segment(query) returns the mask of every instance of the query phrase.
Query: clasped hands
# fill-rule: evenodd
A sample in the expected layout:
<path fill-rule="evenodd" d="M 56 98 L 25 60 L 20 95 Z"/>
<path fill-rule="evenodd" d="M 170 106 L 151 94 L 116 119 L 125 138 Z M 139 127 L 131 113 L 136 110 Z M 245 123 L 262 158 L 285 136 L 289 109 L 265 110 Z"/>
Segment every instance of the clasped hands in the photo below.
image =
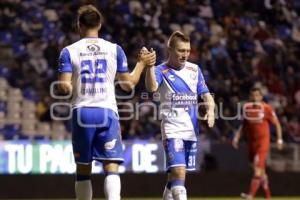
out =
<path fill-rule="evenodd" d="M 156 52 L 151 47 L 150 51 L 145 47 L 143 47 L 140 51 L 138 55 L 138 61 L 142 63 L 146 67 L 153 67 L 155 65 L 156 61 Z"/>

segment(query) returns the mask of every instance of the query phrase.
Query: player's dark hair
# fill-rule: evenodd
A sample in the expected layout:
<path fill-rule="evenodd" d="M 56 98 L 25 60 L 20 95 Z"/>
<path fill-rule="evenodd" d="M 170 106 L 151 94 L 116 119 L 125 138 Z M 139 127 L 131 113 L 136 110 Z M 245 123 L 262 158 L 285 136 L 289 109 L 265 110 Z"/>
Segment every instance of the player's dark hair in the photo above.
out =
<path fill-rule="evenodd" d="M 78 11 L 78 19 L 79 25 L 84 27 L 88 29 L 94 28 L 99 26 L 100 25 L 102 20 L 102 16 L 100 12 L 95 6 L 91 5 L 83 5 L 85 6 L 81 6 Z"/>
<path fill-rule="evenodd" d="M 190 38 L 186 35 L 183 33 L 179 31 L 176 31 L 172 33 L 168 41 L 168 47 L 170 48 L 174 48 L 177 42 L 180 41 L 186 42 L 190 42 Z"/>
<path fill-rule="evenodd" d="M 258 91 L 261 95 L 262 93 L 261 88 L 257 87 L 252 87 L 250 91 L 250 93 L 251 93 Z"/>

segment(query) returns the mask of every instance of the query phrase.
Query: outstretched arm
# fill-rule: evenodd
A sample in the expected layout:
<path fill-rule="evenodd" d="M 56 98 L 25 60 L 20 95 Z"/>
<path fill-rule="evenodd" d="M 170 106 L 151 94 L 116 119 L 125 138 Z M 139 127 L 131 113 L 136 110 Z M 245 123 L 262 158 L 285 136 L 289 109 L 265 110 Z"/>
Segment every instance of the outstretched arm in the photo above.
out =
<path fill-rule="evenodd" d="M 145 81 L 146 89 L 150 92 L 155 92 L 158 88 L 158 83 L 156 82 L 155 67 L 153 66 L 148 68 L 147 67 Z"/>
<path fill-rule="evenodd" d="M 119 82 L 120 80 L 120 85 L 123 90 L 128 91 L 132 90 L 139 81 L 140 79 L 140 77 L 145 67 L 152 66 L 155 64 L 156 60 L 156 53 L 154 52 L 150 52 L 152 53 L 140 53 L 139 57 L 139 61 L 137 62 L 135 67 L 133 71 L 130 73 L 127 72 L 123 73 L 117 73 L 117 78 Z"/>
<path fill-rule="evenodd" d="M 116 76 L 119 82 L 122 89 L 126 91 L 131 91 L 135 86 L 138 82 L 140 78 L 141 74 L 145 67 L 145 66 L 143 63 L 139 62 L 137 62 L 134 69 L 131 73 L 125 72 L 127 73 L 117 73 L 117 76 Z"/>

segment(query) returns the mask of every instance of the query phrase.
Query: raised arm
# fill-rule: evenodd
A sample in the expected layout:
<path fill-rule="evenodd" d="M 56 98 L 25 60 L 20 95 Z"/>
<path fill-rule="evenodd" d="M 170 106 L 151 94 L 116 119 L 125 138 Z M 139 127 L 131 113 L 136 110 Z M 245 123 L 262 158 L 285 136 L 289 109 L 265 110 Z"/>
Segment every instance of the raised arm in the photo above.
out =
<path fill-rule="evenodd" d="M 134 69 L 130 74 L 127 70 L 127 72 L 120 72 L 120 70 L 117 74 L 117 78 L 119 82 L 122 89 L 126 91 L 128 91 L 132 90 L 139 81 L 140 79 L 140 77 L 145 67 L 152 66 L 155 64 L 156 60 L 156 53 L 154 52 L 150 52 L 152 53 L 141 53 Z"/>
<path fill-rule="evenodd" d="M 141 62 L 137 62 L 134 69 L 130 74 L 129 72 L 123 73 L 117 73 L 117 76 L 116 76 L 122 89 L 126 91 L 131 91 L 135 86 L 138 82 L 143 71 L 145 67 L 144 63 Z"/>
<path fill-rule="evenodd" d="M 155 92 L 158 88 L 158 83 L 156 81 L 155 71 L 155 67 L 154 66 L 152 67 L 147 68 L 146 73 L 145 81 L 146 89 L 150 92 Z"/>

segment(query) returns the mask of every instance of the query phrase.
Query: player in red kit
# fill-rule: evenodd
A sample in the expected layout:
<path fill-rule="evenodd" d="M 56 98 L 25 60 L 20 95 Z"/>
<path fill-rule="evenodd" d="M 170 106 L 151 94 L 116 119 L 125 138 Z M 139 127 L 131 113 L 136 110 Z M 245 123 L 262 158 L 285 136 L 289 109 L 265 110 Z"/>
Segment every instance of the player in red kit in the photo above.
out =
<path fill-rule="evenodd" d="M 242 194 L 242 196 L 249 200 L 254 198 L 259 187 L 262 186 L 264 190 L 266 199 L 270 199 L 271 193 L 269 188 L 268 177 L 265 170 L 265 165 L 270 146 L 270 132 L 269 123 L 273 124 L 276 128 L 277 142 L 277 147 L 280 151 L 283 147 L 282 132 L 281 126 L 277 117 L 271 106 L 263 101 L 263 96 L 259 88 L 253 88 L 250 93 L 250 102 L 246 103 L 243 108 L 243 122 L 236 134 L 233 140 L 233 146 L 238 149 L 238 144 L 242 134 L 246 136 L 248 144 L 249 159 L 253 166 L 254 174 L 250 185 L 249 194 Z"/>

